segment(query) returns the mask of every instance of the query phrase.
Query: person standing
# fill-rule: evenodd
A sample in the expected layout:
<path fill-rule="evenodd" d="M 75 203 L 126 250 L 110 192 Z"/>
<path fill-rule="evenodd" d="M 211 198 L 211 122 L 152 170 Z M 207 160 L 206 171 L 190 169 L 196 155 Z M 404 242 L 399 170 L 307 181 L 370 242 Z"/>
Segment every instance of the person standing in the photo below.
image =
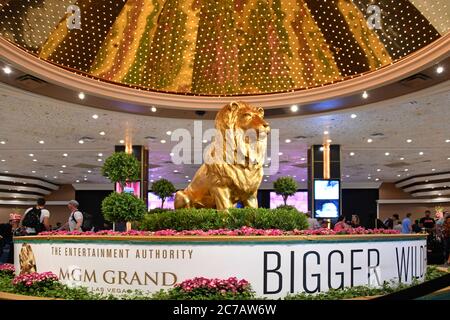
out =
<path fill-rule="evenodd" d="M 353 214 L 351 219 L 351 223 L 350 224 L 352 228 L 357 228 L 361 226 L 360 224 L 360 220 L 358 215 L 354 214 Z"/>
<path fill-rule="evenodd" d="M 13 236 L 20 227 L 20 223 L 21 217 L 19 214 L 12 213 L 9 217 L 9 223 L 0 224 L 0 263 L 9 263 L 14 264 L 13 257 Z"/>
<path fill-rule="evenodd" d="M 393 214 L 392 217 L 387 218 L 384 222 L 383 222 L 386 227 L 386 228 L 390 229 L 394 229 L 394 225 L 395 226 L 399 223 L 397 223 L 400 219 L 398 214 Z"/>
<path fill-rule="evenodd" d="M 402 224 L 402 233 L 404 234 L 408 234 L 412 233 L 412 223 L 410 218 L 412 214 L 411 213 L 407 213 L 406 217 L 403 219 Z"/>
<path fill-rule="evenodd" d="M 424 217 L 420 219 L 420 225 L 422 228 L 429 229 L 433 229 L 435 226 L 435 221 L 431 216 L 431 212 L 428 210 L 425 211 L 425 215 Z"/>
<path fill-rule="evenodd" d="M 68 204 L 68 207 L 71 212 L 67 223 L 70 231 L 78 231 L 82 232 L 83 216 L 83 214 L 78 210 L 79 204 L 76 200 L 70 200 Z"/>
<path fill-rule="evenodd" d="M 45 209 L 46 200 L 42 198 L 38 198 L 36 206 L 29 208 L 25 211 L 24 216 L 21 222 L 22 226 L 25 227 L 26 233 L 28 235 L 36 235 L 40 232 L 49 230 L 49 222 L 50 214 L 49 210 Z"/>
<path fill-rule="evenodd" d="M 450 261 L 450 214 L 447 214 L 444 218 L 444 222 L 442 226 L 442 231 L 444 243 L 444 247 L 445 262 L 445 266 L 449 267 Z"/>
<path fill-rule="evenodd" d="M 310 211 L 309 210 L 306 214 L 309 227 L 307 228 L 310 230 L 320 229 L 321 227 L 317 219 L 314 218 L 313 219 Z"/>
<path fill-rule="evenodd" d="M 345 220 L 345 216 L 341 215 L 343 216 L 339 216 L 337 223 L 334 226 L 333 230 L 338 232 L 346 230 L 351 229 L 351 226 L 346 223 Z"/>

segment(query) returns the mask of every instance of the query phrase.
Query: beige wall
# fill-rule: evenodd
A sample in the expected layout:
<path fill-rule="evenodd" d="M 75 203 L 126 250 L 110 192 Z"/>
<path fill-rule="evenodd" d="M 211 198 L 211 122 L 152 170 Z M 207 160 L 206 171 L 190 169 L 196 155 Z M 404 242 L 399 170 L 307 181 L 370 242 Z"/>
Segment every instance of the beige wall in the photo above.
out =
<path fill-rule="evenodd" d="M 66 205 L 47 205 L 46 207 L 50 212 L 50 225 L 55 226 L 57 222 L 65 223 L 69 216 L 69 211 Z M 67 201 L 75 199 L 75 189 L 70 185 L 61 185 L 59 189 L 53 192 L 49 195 L 45 197 L 46 201 Z M 0 205 L 0 223 L 4 223 L 8 222 L 9 218 L 9 214 L 16 210 L 23 216 L 24 211 L 31 206 Z"/>
<path fill-rule="evenodd" d="M 379 198 L 382 199 L 397 199 L 395 200 L 402 199 L 413 199 L 413 197 L 408 193 L 404 192 L 401 188 L 397 188 L 394 183 L 382 183 L 382 184 L 379 189 Z"/>

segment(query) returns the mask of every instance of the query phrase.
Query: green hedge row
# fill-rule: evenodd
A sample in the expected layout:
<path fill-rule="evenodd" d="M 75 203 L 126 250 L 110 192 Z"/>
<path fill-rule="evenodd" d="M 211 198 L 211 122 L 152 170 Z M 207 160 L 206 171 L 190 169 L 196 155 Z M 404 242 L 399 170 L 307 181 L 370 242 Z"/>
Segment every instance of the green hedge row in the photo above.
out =
<path fill-rule="evenodd" d="M 185 209 L 151 212 L 147 214 L 141 222 L 139 226 L 140 230 L 154 231 L 158 230 L 171 229 L 179 231 L 186 230 L 196 230 L 229 229 L 238 229 L 245 226 L 261 229 L 278 229 L 287 231 L 296 229 L 300 230 L 307 229 L 308 225 L 305 214 L 301 213 L 294 209 L 289 208 L 267 209 L 260 208 L 256 209 L 250 208 L 234 208 L 224 212 L 211 209 Z"/>

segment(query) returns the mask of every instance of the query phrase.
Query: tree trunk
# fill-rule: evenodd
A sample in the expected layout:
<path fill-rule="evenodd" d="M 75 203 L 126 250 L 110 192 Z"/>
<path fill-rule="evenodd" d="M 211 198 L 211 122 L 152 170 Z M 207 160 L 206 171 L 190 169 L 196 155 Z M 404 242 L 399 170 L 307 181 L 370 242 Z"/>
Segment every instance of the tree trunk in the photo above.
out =
<path fill-rule="evenodd" d="M 126 222 L 126 230 L 127 232 L 131 230 L 131 222 L 127 221 L 129 222 Z"/>
<path fill-rule="evenodd" d="M 283 196 L 284 203 L 285 207 L 287 204 L 287 200 L 288 196 Z"/>
<path fill-rule="evenodd" d="M 163 209 L 163 207 L 165 200 L 166 199 L 162 198 L 161 209 Z"/>

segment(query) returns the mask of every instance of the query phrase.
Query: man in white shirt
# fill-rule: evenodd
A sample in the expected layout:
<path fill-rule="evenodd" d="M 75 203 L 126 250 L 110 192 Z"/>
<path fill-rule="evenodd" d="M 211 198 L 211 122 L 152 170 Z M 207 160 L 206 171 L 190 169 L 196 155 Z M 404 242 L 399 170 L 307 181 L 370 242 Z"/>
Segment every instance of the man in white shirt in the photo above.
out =
<path fill-rule="evenodd" d="M 68 221 L 69 230 L 72 231 L 78 231 L 82 232 L 82 228 L 81 227 L 83 223 L 83 214 L 78 210 L 79 204 L 76 200 L 72 200 L 68 202 L 68 207 L 71 212 Z"/>
<path fill-rule="evenodd" d="M 39 232 L 43 231 L 47 231 L 50 229 L 49 224 L 50 212 L 46 209 L 45 208 L 45 203 L 46 203 L 45 199 L 41 198 L 39 198 L 35 207 L 28 208 L 25 212 L 22 221 L 22 226 L 25 219 L 26 215 L 32 211 L 33 209 L 33 213 L 39 214 L 40 211 L 39 221 L 41 225 L 40 228 L 42 230 L 36 230 L 36 228 L 23 225 L 26 227 L 26 233 L 29 235 L 35 235 Z"/>

